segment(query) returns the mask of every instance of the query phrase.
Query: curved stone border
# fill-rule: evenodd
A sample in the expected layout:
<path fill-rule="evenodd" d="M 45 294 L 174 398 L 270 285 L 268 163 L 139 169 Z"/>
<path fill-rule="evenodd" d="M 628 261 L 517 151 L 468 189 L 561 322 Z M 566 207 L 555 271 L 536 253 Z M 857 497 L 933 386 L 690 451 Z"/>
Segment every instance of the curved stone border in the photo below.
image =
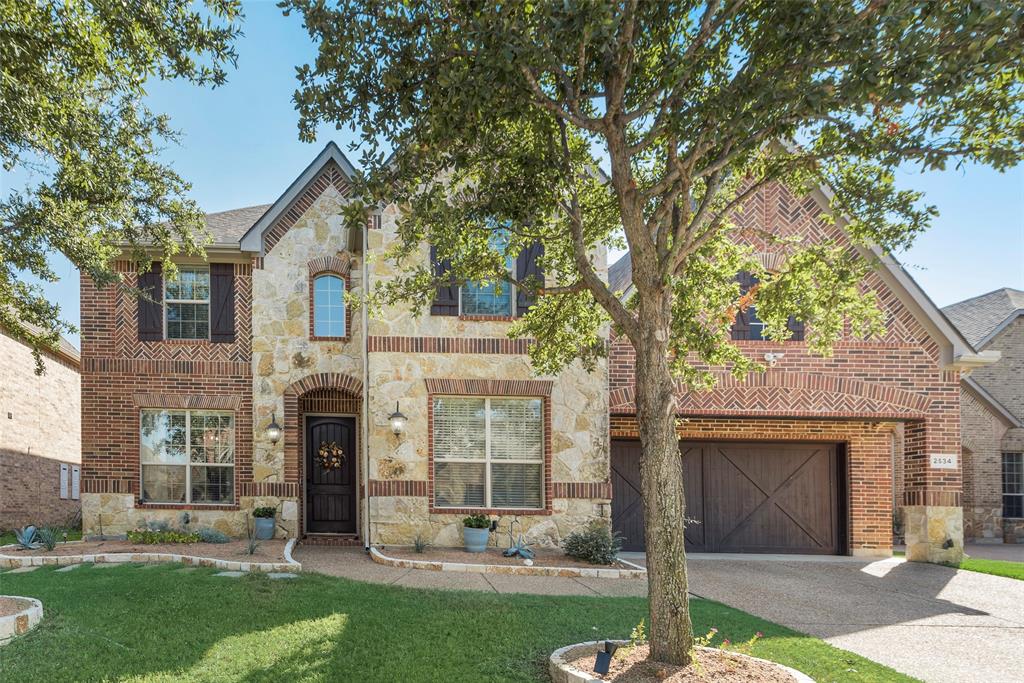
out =
<path fill-rule="evenodd" d="M 604 683 L 601 679 L 595 678 L 586 672 L 572 666 L 565 658 L 568 652 L 578 648 L 596 645 L 600 646 L 605 642 L 611 642 L 619 644 L 626 644 L 625 640 L 589 641 L 566 646 L 558 649 L 549 657 L 549 673 L 553 683 Z M 790 667 L 774 662 L 731 651 L 726 651 L 732 656 L 763 662 L 783 670 L 793 676 L 797 683 L 815 683 L 814 679 L 799 671 Z M 713 651 L 721 651 L 716 648 L 701 647 L 698 649 Z"/>
<path fill-rule="evenodd" d="M 216 568 L 229 571 L 258 572 L 285 572 L 302 571 L 301 563 L 293 559 L 291 552 L 297 540 L 293 538 L 288 540 L 284 549 L 285 562 L 244 562 L 181 554 L 157 553 L 102 553 L 75 555 L 22 557 L 0 554 L 0 568 L 53 565 L 66 565 L 86 563 L 178 563 L 189 565 Z M 15 545 L 1 546 L 0 551 Z"/>
<path fill-rule="evenodd" d="M 15 614 L 6 616 L 0 616 L 0 645 L 5 645 L 15 637 L 25 633 L 36 626 L 43 619 L 43 607 L 41 601 L 29 597 L 9 595 L 0 596 L 25 601 L 31 603 L 29 607 Z"/>
<path fill-rule="evenodd" d="M 377 548 L 370 546 L 370 558 L 377 563 L 394 567 L 453 572 L 502 574 L 506 575 L 580 577 L 620 579 L 638 579 L 647 577 L 647 571 L 641 568 L 633 569 L 594 568 L 580 567 L 561 567 L 459 563 L 395 558 L 382 554 Z"/>

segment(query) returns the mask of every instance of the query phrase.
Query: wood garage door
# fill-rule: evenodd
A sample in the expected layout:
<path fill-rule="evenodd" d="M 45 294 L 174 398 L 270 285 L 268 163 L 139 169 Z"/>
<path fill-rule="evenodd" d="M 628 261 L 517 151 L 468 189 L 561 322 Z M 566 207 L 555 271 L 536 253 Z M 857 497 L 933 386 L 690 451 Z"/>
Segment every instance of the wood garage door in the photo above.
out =
<path fill-rule="evenodd" d="M 724 552 L 838 554 L 842 552 L 839 489 L 840 472 L 836 448 L 833 444 L 723 443 L 685 442 L 680 447 L 683 460 L 688 523 L 686 532 L 687 550 L 697 552 Z M 613 492 L 612 511 L 613 527 L 625 537 L 623 550 L 644 550 L 643 502 L 640 493 L 640 447 L 638 441 L 613 441 L 611 463 Z"/>

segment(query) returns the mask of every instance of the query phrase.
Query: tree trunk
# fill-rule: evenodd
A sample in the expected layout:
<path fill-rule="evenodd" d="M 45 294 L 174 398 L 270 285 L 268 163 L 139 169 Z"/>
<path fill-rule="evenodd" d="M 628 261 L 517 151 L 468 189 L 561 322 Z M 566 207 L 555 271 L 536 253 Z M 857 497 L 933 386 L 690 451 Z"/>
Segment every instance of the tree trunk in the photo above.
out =
<path fill-rule="evenodd" d="M 656 661 L 680 665 L 690 664 L 693 638 L 688 599 L 688 583 L 684 543 L 685 523 L 685 506 L 682 461 L 676 432 L 675 383 L 668 365 L 667 353 L 668 323 L 663 325 L 649 325 L 636 346 L 635 396 L 642 452 L 641 479 L 645 510 L 645 533 L 648 574 L 650 658 Z"/>

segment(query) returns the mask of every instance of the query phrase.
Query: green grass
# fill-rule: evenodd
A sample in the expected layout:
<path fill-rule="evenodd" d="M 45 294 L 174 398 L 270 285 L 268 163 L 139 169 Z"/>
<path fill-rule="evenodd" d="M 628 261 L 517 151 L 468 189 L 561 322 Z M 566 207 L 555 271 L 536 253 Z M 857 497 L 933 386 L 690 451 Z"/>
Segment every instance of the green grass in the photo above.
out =
<path fill-rule="evenodd" d="M 14 530 L 9 530 L 0 533 L 0 546 L 10 544 L 16 543 L 17 539 Z M 81 530 L 68 530 L 68 540 L 71 541 L 81 540 L 82 536 Z"/>
<path fill-rule="evenodd" d="M 958 565 L 950 564 L 945 565 L 955 568 L 1024 581 L 1024 562 L 1018 562 L 1002 560 L 994 560 L 965 556 Z M 905 556 L 905 553 L 897 551 L 894 556 Z"/>
<path fill-rule="evenodd" d="M 109 568 L 82 567 L 62 574 L 47 566 L 29 573 L 0 575 L 0 592 L 42 599 L 46 616 L 39 628 L 3 647 L 0 677 L 5 683 L 21 681 L 279 681 L 546 681 L 546 659 L 553 649 L 572 643 L 604 637 L 624 638 L 646 613 L 644 598 L 559 597 L 409 589 L 308 574 L 298 579 L 273 581 L 258 574 L 235 579 L 214 576 L 212 568 L 180 571 L 181 565 L 124 566 Z M 820 681 L 904 681 L 913 680 L 869 660 L 717 603 L 694 600 L 693 615 L 697 634 L 717 626 L 720 637 L 743 643 L 759 630 L 766 634 L 750 649 L 752 654 L 794 666 Z"/>

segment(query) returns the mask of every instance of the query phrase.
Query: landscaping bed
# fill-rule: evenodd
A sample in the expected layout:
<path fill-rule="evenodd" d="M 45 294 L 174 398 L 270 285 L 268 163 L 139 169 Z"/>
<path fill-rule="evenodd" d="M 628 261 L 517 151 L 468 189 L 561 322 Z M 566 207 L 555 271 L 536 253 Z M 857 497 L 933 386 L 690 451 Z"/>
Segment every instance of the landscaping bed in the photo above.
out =
<path fill-rule="evenodd" d="M 642 645 L 620 650 L 612 657 L 608 673 L 600 674 L 594 671 L 595 656 L 603 644 L 587 644 L 572 649 L 562 655 L 561 660 L 587 677 L 619 683 L 705 683 L 712 681 L 727 683 L 796 683 L 800 680 L 783 667 L 772 662 L 715 648 L 700 647 L 695 650 L 695 664 L 685 667 L 647 661 L 650 646 Z M 553 680 L 558 680 L 557 674 L 553 671 Z M 574 681 L 570 674 L 565 680 Z"/>
<path fill-rule="evenodd" d="M 430 547 L 420 554 L 410 547 L 394 546 L 381 547 L 381 553 L 396 559 L 449 563 L 526 566 L 524 560 L 518 557 L 505 557 L 502 553 L 504 549 L 488 548 L 484 553 L 472 553 L 456 548 Z M 608 565 L 591 564 L 568 556 L 559 549 L 534 549 L 533 567 L 559 567 L 605 569 L 636 569 L 636 567 L 619 562 Z"/>
<path fill-rule="evenodd" d="M 85 541 L 59 544 L 51 550 L 40 548 L 31 550 L 18 546 L 7 546 L 0 548 L 0 554 L 16 558 L 33 557 L 42 557 L 91 556 L 103 554 L 155 554 L 178 555 L 217 559 L 237 562 L 260 563 L 285 563 L 284 549 L 287 541 L 279 539 L 265 541 L 261 541 L 254 554 L 248 554 L 248 542 L 244 540 L 234 540 L 227 543 L 165 543 L 149 544 L 135 543 L 125 540 Z"/>

